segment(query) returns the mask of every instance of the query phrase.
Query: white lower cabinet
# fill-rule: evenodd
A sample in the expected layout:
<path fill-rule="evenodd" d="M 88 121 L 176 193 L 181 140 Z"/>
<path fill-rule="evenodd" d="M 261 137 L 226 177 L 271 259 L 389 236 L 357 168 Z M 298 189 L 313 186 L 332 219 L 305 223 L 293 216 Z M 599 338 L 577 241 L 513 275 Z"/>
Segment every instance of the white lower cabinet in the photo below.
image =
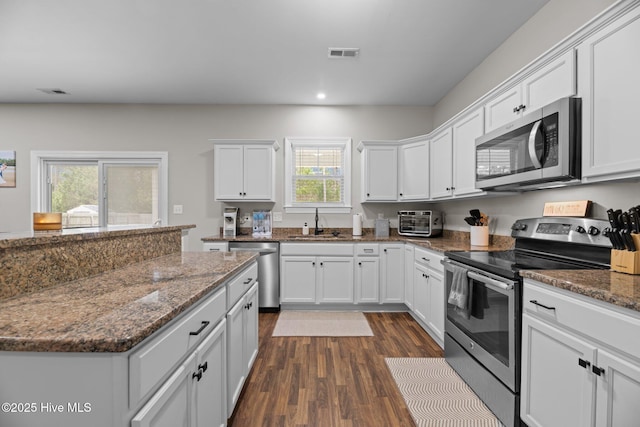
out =
<path fill-rule="evenodd" d="M 381 288 L 380 303 L 404 303 L 405 299 L 404 294 L 404 244 L 391 244 L 385 243 L 380 245 L 380 273 L 381 279 L 380 284 Z"/>
<path fill-rule="evenodd" d="M 346 244 L 282 243 L 280 249 L 281 253 L 280 268 L 281 303 L 325 304 L 338 303 L 354 303 L 354 244 Z"/>
<path fill-rule="evenodd" d="M 256 283 L 247 292 L 229 311 L 227 315 L 227 397 L 226 416 L 231 416 L 242 390 L 243 386 L 257 355 L 258 349 L 258 284 Z"/>
<path fill-rule="evenodd" d="M 444 340 L 445 306 L 444 295 L 444 272 L 442 264 L 440 263 L 443 258 L 441 254 L 418 247 L 414 247 L 413 296 L 412 313 L 417 320 L 440 346 L 443 346 Z"/>
<path fill-rule="evenodd" d="M 225 355 L 226 325 L 223 319 L 218 325 L 186 360 L 180 365 L 158 391 L 131 421 L 131 427 L 152 427 L 225 426 L 227 418 L 225 401 L 226 387 Z"/>
<path fill-rule="evenodd" d="M 355 266 L 355 277 L 354 275 L 356 293 L 355 298 L 356 298 L 355 303 L 379 303 L 380 268 L 379 256 L 357 256 Z"/>
<path fill-rule="evenodd" d="M 523 302 L 524 309 L 523 320 L 522 355 L 521 418 L 530 427 L 574 426 L 621 427 L 637 425 L 640 415 L 640 345 L 634 338 L 640 334 L 640 316 L 629 311 L 623 312 L 616 307 L 590 301 L 585 297 L 576 295 L 525 279 Z"/>

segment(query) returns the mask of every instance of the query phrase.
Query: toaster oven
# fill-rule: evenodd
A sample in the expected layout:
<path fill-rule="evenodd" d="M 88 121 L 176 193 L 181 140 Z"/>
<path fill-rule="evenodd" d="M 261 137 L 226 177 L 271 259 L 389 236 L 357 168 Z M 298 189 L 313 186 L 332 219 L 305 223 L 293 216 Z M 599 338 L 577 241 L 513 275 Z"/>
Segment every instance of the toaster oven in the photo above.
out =
<path fill-rule="evenodd" d="M 398 234 L 405 236 L 428 237 L 432 237 L 440 235 L 443 229 L 442 222 L 442 216 L 440 212 L 428 210 L 426 211 L 398 211 Z"/>

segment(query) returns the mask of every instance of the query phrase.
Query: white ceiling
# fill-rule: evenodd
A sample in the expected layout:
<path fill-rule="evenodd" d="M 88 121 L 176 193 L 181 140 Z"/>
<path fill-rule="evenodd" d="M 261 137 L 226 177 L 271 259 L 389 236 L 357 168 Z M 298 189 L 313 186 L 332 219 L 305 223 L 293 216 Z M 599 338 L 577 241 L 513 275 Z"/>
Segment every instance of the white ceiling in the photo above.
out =
<path fill-rule="evenodd" d="M 0 103 L 169 103 L 202 104 L 320 104 L 343 105 L 433 105 L 549 0 L 24 0 L 0 0 Z M 328 59 L 329 47 L 357 47 L 362 50 L 356 60 Z M 38 88 L 63 89 L 68 95 L 50 95 L 40 92 Z M 326 100 L 315 99 L 318 91 L 326 92 Z"/>

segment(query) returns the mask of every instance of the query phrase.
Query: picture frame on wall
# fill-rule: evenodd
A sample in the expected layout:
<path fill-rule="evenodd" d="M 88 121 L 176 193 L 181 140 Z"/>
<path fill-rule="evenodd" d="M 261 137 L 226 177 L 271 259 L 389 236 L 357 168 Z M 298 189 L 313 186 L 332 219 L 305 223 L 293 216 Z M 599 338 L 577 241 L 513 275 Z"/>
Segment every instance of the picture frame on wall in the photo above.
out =
<path fill-rule="evenodd" d="M 14 151 L 0 150 L 0 188 L 16 188 L 16 152 Z"/>

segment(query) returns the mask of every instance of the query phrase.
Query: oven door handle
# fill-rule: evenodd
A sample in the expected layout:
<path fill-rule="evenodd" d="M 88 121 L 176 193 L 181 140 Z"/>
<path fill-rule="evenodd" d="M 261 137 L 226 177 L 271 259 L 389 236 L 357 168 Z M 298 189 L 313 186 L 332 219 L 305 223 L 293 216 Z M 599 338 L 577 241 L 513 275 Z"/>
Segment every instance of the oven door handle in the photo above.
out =
<path fill-rule="evenodd" d="M 514 286 L 512 283 L 505 283 L 485 276 L 474 272 L 469 270 L 467 276 L 472 279 L 477 280 L 483 283 L 494 286 L 504 291 L 509 291 L 513 290 Z"/>

